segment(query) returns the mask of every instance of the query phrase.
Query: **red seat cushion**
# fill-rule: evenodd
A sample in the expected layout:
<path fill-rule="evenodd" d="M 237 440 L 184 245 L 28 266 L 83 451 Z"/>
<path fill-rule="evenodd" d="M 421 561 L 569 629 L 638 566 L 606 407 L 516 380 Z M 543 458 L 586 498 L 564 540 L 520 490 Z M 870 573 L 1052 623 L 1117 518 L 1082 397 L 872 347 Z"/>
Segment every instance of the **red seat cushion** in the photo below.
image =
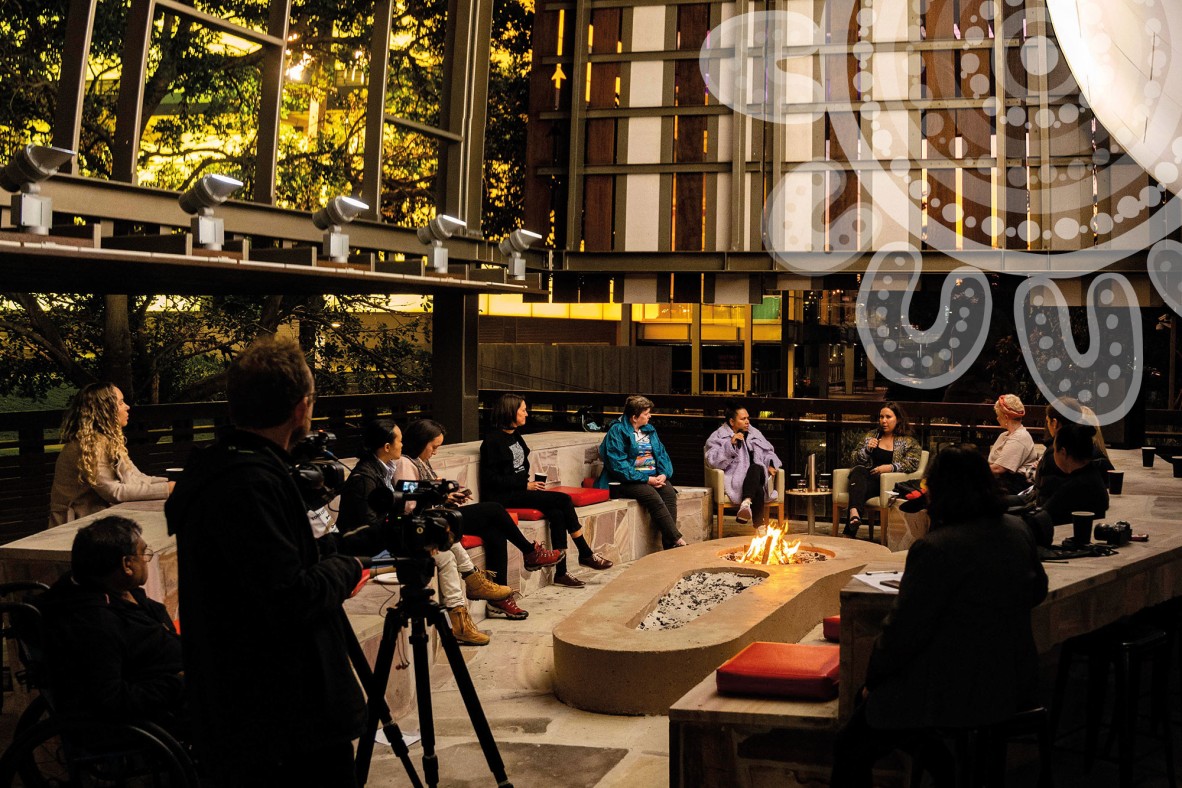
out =
<path fill-rule="evenodd" d="M 807 645 L 755 641 L 722 665 L 716 672 L 717 691 L 724 694 L 763 696 L 775 696 L 809 700 L 830 700 L 838 695 L 839 647 L 828 645 Z"/>
<path fill-rule="evenodd" d="M 607 501 L 610 497 L 610 491 L 606 489 L 578 487 L 569 487 L 559 486 L 548 489 L 551 491 L 564 493 L 570 496 L 575 506 L 586 506 Z"/>
<path fill-rule="evenodd" d="M 510 508 L 506 510 L 516 517 L 518 521 L 537 521 L 544 520 L 544 516 L 542 512 L 536 509 L 520 508 Z"/>
<path fill-rule="evenodd" d="M 483 541 L 481 537 L 473 535 L 463 535 L 461 538 L 461 546 L 466 549 L 469 549 L 483 545 Z"/>
<path fill-rule="evenodd" d="M 826 617 L 823 620 L 823 637 L 832 642 L 840 642 L 840 615 Z"/>

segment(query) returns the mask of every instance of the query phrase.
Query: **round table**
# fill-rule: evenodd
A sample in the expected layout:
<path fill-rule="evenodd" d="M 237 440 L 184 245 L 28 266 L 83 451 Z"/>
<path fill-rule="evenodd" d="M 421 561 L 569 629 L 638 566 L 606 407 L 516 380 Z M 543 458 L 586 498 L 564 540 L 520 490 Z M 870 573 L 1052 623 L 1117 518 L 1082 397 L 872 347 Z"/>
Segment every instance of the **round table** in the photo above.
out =
<path fill-rule="evenodd" d="M 808 534 L 811 535 L 815 534 L 815 499 L 822 497 L 826 497 L 831 494 L 831 490 L 811 490 L 799 488 L 794 488 L 786 491 L 788 496 L 805 498 L 807 502 L 807 516 Z"/>

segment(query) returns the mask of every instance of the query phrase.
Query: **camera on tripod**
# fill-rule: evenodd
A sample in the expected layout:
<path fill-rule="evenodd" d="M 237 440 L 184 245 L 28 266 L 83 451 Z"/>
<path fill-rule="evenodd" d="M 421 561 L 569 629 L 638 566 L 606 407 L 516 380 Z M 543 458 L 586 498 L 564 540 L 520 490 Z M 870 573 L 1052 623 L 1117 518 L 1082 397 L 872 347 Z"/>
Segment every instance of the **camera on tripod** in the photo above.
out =
<path fill-rule="evenodd" d="M 394 556 L 418 556 L 433 550 L 447 550 L 463 536 L 462 512 L 448 506 L 450 494 L 462 491 L 459 484 L 452 480 L 438 479 L 434 480 L 401 480 L 395 483 L 395 489 L 390 498 L 389 512 L 384 530 L 387 535 L 387 550 Z M 410 514 L 403 514 L 406 502 L 415 501 L 420 505 Z"/>
<path fill-rule="evenodd" d="M 327 447 L 337 439 L 333 433 L 325 431 L 317 431 L 306 436 L 295 445 L 291 451 L 293 462 L 291 474 L 308 509 L 314 511 L 326 506 L 337 495 L 347 476 L 347 469 Z"/>

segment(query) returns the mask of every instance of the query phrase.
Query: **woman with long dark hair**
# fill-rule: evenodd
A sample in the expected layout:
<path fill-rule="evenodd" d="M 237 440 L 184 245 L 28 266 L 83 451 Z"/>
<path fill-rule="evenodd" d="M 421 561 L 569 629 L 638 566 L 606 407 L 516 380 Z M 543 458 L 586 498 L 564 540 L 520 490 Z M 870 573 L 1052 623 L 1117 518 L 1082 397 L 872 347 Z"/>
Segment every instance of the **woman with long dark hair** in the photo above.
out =
<path fill-rule="evenodd" d="M 496 584 L 507 584 L 507 544 L 511 543 L 522 552 L 526 569 L 531 571 L 547 566 L 563 564 L 565 554 L 560 550 L 551 550 L 526 538 L 503 506 L 491 501 L 472 503 L 467 489 L 450 494 L 450 503 L 462 509 L 464 533 L 480 536 L 484 544 L 488 577 Z M 446 434 L 443 425 L 433 420 L 425 419 L 410 423 L 405 431 L 402 458 L 395 479 L 436 480 L 440 477 L 431 465 L 431 459 L 442 444 Z M 487 600 L 486 616 L 518 620 L 526 618 L 529 614 L 510 596 Z M 477 577 L 484 573 L 473 569 L 470 558 L 457 552 L 461 573 L 475 571 Z"/>
<path fill-rule="evenodd" d="M 898 402 L 885 402 L 878 414 L 878 427 L 866 433 L 854 455 L 854 464 L 849 473 L 847 520 L 844 536 L 855 538 L 861 525 L 861 514 L 870 498 L 880 493 L 880 474 L 893 472 L 914 473 L 918 468 L 922 450 L 917 440 L 911 436 L 910 425 L 905 412 Z"/>
<path fill-rule="evenodd" d="M 1037 704 L 1037 659 L 1029 611 L 1046 597 L 1048 583 L 1031 533 L 1019 519 L 1003 514 L 1006 507 L 986 459 L 972 446 L 946 448 L 932 461 L 927 477 L 931 531 L 909 549 L 898 596 L 873 649 L 859 706 L 837 738 L 831 784 L 837 788 L 870 786 L 873 763 L 894 748 L 905 748 L 923 740 L 922 732 L 935 728 L 957 728 L 993 724 Z"/>
<path fill-rule="evenodd" d="M 64 446 L 57 459 L 51 495 L 49 526 L 53 527 L 103 510 L 115 504 L 128 501 L 159 500 L 167 498 L 174 484 L 165 478 L 149 476 L 140 472 L 128 455 L 123 430 L 128 422 L 130 410 L 120 389 L 112 383 L 100 382 L 87 385 L 76 394 L 64 416 L 61 437 Z"/>
<path fill-rule="evenodd" d="M 519 431 L 529 418 L 526 402 L 518 394 L 506 393 L 501 396 L 493 409 L 492 419 L 494 427 L 485 437 L 480 446 L 480 488 L 482 496 L 510 508 L 533 508 L 542 512 L 548 525 L 552 545 L 557 548 L 566 547 L 568 533 L 577 548 L 580 565 L 599 570 L 609 569 L 614 563 L 592 550 L 585 538 L 571 498 L 564 493 L 544 490 L 544 483 L 530 479 L 528 458 L 530 451 Z M 584 587 L 585 583 L 569 573 L 564 560 L 555 567 L 555 585 L 574 588 Z"/>

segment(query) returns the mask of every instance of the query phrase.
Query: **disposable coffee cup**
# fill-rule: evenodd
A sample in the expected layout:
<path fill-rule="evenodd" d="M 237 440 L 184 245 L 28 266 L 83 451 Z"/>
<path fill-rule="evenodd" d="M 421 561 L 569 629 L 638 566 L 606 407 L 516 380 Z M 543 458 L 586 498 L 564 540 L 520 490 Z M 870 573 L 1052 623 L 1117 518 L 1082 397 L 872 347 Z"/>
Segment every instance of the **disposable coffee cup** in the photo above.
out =
<path fill-rule="evenodd" d="M 1108 470 L 1108 487 L 1110 495 L 1121 495 L 1123 488 L 1124 472 L 1116 470 Z"/>
<path fill-rule="evenodd" d="M 1091 542 L 1092 525 L 1096 514 L 1092 512 L 1072 512 L 1073 530 L 1073 541 L 1078 545 L 1087 544 Z"/>
<path fill-rule="evenodd" d="M 543 485 L 547 483 L 548 475 L 544 473 L 533 473 L 533 479 L 535 482 L 539 482 L 543 484 Z"/>
<path fill-rule="evenodd" d="M 164 472 L 165 477 L 171 482 L 177 481 L 183 473 L 183 467 L 171 467 L 165 469 Z"/>
<path fill-rule="evenodd" d="M 1155 459 L 1156 447 L 1152 446 L 1145 446 L 1141 447 L 1143 467 L 1153 467 Z"/>

